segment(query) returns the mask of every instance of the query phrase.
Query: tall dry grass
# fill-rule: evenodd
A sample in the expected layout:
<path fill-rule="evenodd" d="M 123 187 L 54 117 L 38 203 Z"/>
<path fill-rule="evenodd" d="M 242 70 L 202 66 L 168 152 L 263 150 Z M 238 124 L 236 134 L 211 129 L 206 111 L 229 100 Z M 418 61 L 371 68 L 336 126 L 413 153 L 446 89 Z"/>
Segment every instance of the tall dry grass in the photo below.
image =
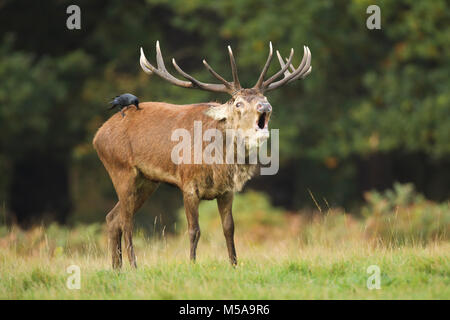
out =
<path fill-rule="evenodd" d="M 264 194 L 249 192 L 236 196 L 234 207 L 236 227 L 236 242 L 239 260 L 238 268 L 229 267 L 225 243 L 215 202 L 203 202 L 200 209 L 200 222 L 202 234 L 198 250 L 198 262 L 194 265 L 188 262 L 188 238 L 182 210 L 175 234 L 162 233 L 150 237 L 142 230 L 137 230 L 134 239 L 139 268 L 136 272 L 130 268 L 125 260 L 122 272 L 111 271 L 108 244 L 103 224 L 80 225 L 68 228 L 56 225 L 38 226 L 26 231 L 16 227 L 0 226 L 0 298 L 38 299 L 73 299 L 156 298 L 160 299 L 203 298 L 235 299 L 366 298 L 403 298 L 450 299 L 450 249 L 449 238 L 450 213 L 448 204 L 433 203 L 416 194 L 409 186 L 397 185 L 394 190 L 382 194 L 373 192 L 366 195 L 367 202 L 360 215 L 352 215 L 339 208 L 301 213 L 287 212 L 273 207 Z M 66 268 L 73 263 L 82 267 L 82 290 L 68 290 L 65 285 L 67 277 Z M 368 290 L 366 286 L 367 275 L 366 268 L 373 264 L 378 265 L 382 273 L 382 290 Z"/>

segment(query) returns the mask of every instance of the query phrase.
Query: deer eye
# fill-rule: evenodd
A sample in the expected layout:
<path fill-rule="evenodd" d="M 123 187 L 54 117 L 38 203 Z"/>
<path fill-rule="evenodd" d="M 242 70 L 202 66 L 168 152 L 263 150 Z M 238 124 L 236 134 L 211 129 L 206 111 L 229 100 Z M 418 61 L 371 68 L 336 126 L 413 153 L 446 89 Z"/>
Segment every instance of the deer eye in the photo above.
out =
<path fill-rule="evenodd" d="M 235 107 L 236 106 L 238 108 L 242 106 L 242 104 L 243 103 L 240 102 L 236 103 Z"/>

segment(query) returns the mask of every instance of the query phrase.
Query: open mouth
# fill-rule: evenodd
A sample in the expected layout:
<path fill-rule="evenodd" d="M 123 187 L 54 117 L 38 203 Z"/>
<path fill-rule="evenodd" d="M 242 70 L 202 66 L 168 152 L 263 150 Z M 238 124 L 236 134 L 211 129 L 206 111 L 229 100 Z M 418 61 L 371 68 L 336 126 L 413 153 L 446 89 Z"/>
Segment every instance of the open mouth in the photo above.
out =
<path fill-rule="evenodd" d="M 265 112 L 262 112 L 258 118 L 257 122 L 257 126 L 259 129 L 263 129 L 267 126 L 268 114 Z"/>

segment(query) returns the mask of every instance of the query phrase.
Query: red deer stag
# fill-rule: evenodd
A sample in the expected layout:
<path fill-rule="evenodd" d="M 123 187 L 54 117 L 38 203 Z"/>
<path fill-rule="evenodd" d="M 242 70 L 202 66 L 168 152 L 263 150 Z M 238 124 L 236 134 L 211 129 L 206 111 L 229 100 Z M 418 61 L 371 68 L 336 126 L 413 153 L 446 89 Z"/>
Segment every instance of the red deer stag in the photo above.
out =
<path fill-rule="evenodd" d="M 250 130 L 257 141 L 262 141 L 268 138 L 268 124 L 272 109 L 264 93 L 306 76 L 311 72 L 311 54 L 309 48 L 304 46 L 304 57 L 296 69 L 292 63 L 294 49 L 291 49 L 290 56 L 284 62 L 277 50 L 279 62 L 281 66 L 280 70 L 265 81 L 264 79 L 272 59 L 273 51 L 271 42 L 268 58 L 254 87 L 247 89 L 241 87 L 232 50 L 228 47 L 233 81 L 229 82 L 213 70 L 204 59 L 203 63 L 208 70 L 221 84 L 202 83 L 182 70 L 173 58 L 173 66 L 187 81 L 176 78 L 166 70 L 158 41 L 156 47 L 157 68 L 148 62 L 141 47 L 140 65 L 146 74 L 154 74 L 177 86 L 231 94 L 231 99 L 223 104 L 209 102 L 189 105 L 177 105 L 161 102 L 145 102 L 140 104 L 141 110 L 127 109 L 125 118 L 116 113 L 103 124 L 94 137 L 93 144 L 112 181 L 118 197 L 118 202 L 106 217 L 108 234 L 111 248 L 113 268 L 120 268 L 122 264 L 121 239 L 123 235 L 128 258 L 132 266 L 136 268 L 136 259 L 132 243 L 133 217 L 135 213 L 162 182 L 177 186 L 182 192 L 187 219 L 190 242 L 190 260 L 195 261 L 196 249 L 200 234 L 198 206 L 201 200 L 217 199 L 218 206 L 231 264 L 236 265 L 237 261 L 234 240 L 234 224 L 232 214 L 233 193 L 239 191 L 255 172 L 255 165 L 234 163 L 211 164 L 197 163 L 175 163 L 172 158 L 172 150 L 176 144 L 172 137 L 174 131 L 181 128 L 193 136 L 194 128 L 194 121 L 200 121 L 203 132 L 211 128 L 224 132 L 229 129 Z"/>

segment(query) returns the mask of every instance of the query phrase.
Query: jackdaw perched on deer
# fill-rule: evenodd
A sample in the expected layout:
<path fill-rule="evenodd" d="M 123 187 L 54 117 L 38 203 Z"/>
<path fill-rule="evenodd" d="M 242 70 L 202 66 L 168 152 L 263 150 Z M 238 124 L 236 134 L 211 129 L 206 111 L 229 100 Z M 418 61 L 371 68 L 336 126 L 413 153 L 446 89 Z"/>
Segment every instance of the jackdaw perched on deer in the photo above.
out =
<path fill-rule="evenodd" d="M 129 93 L 126 93 L 119 96 L 116 96 L 113 100 L 109 102 L 112 106 L 108 109 L 110 110 L 118 106 L 123 118 L 125 115 L 123 109 L 128 106 L 133 105 L 135 106 L 138 111 L 139 109 L 139 101 L 137 97 Z"/>
<path fill-rule="evenodd" d="M 296 80 L 305 78 L 311 71 L 311 54 L 309 49 L 305 46 L 303 59 L 296 69 L 292 63 L 294 50 L 292 48 L 288 59 L 283 60 L 277 50 L 280 70 L 266 80 L 264 79 L 272 59 L 273 51 L 271 42 L 268 58 L 254 87 L 247 89 L 241 87 L 232 50 L 228 47 L 233 81 L 229 82 L 213 70 L 204 59 L 203 63 L 208 70 L 221 84 L 213 84 L 201 82 L 182 70 L 173 58 L 172 63 L 174 67 L 186 80 L 180 80 L 169 73 L 165 66 L 158 41 L 156 47 L 156 67 L 148 62 L 141 47 L 140 66 L 147 75 L 155 74 L 173 85 L 182 87 L 230 94 L 232 98 L 223 104 L 209 102 L 186 105 L 176 105 L 163 102 L 145 102 L 140 104 L 141 110 L 128 110 L 125 119 L 115 114 L 102 125 L 94 137 L 93 144 L 112 181 L 118 197 L 118 202 L 106 217 L 108 233 L 111 248 L 113 268 L 120 268 L 122 264 L 122 253 L 121 240 L 124 236 L 125 248 L 131 265 L 136 267 L 136 259 L 132 243 L 133 223 L 134 214 L 157 188 L 160 183 L 168 183 L 176 186 L 182 191 L 190 241 L 190 260 L 195 261 L 197 244 L 200 237 L 199 216 L 198 207 L 201 200 L 217 199 L 218 206 L 231 264 L 236 265 L 237 261 L 234 240 L 234 225 L 232 213 L 233 196 L 254 174 L 257 168 L 255 164 L 223 161 L 209 164 L 194 161 L 197 157 L 195 145 L 183 150 L 183 158 L 189 161 L 177 161 L 173 151 L 178 144 L 174 139 L 174 133 L 186 133 L 195 136 L 195 126 L 199 124 L 202 131 L 215 130 L 224 135 L 229 130 L 245 130 L 250 134 L 249 139 L 260 143 L 269 137 L 268 125 L 272 111 L 272 107 L 264 94 Z M 200 139 L 200 154 L 206 149 Z M 224 160 L 226 154 L 218 154 L 219 160 Z M 246 157 L 251 146 L 245 144 Z"/>

